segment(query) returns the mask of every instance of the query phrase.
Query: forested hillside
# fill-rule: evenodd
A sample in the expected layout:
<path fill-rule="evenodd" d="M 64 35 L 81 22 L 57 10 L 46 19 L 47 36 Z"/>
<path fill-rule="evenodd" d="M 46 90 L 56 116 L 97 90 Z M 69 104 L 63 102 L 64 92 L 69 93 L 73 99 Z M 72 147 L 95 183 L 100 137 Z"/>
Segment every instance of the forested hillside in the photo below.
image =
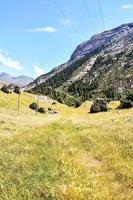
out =
<path fill-rule="evenodd" d="M 81 103 L 86 100 L 100 96 L 113 99 L 119 99 L 123 94 L 129 90 L 133 90 L 133 23 L 125 24 L 121 26 L 94 36 L 88 41 L 78 46 L 67 63 L 56 68 L 49 73 L 41 76 L 41 83 L 40 81 L 40 77 L 37 79 L 26 88 L 29 92 L 45 94 L 57 100 L 61 99 L 60 102 L 66 103 L 67 105 L 71 105 L 68 102 L 68 98 L 72 98 L 76 100 L 77 98 L 76 105 L 78 105 L 77 101 Z M 62 96 L 65 94 L 68 97 L 66 101 L 64 97 L 62 101 Z M 50 93 L 45 91 L 50 90 Z"/>

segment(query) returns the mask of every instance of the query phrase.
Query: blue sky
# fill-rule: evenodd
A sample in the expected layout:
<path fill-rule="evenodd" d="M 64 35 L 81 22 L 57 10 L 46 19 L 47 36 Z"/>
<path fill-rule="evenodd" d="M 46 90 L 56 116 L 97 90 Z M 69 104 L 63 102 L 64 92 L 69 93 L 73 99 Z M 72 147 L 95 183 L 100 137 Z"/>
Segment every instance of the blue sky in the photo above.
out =
<path fill-rule="evenodd" d="M 35 77 L 43 73 L 47 73 L 54 67 L 67 61 L 78 44 L 80 44 L 82 40 L 88 40 L 92 35 L 103 31 L 103 27 L 102 25 L 98 7 L 98 0 L 86 0 L 96 29 L 93 27 L 86 9 L 82 0 L 57 0 L 58 9 L 55 4 L 55 0 L 21 0 L 23 1 L 15 0 L 0 0 L 0 72 L 7 72 L 15 76 L 23 74 Z M 104 19 L 105 27 L 107 29 L 115 27 L 121 24 L 133 21 L 133 0 L 100 0 Z M 63 13 L 59 10 L 63 10 Z"/>

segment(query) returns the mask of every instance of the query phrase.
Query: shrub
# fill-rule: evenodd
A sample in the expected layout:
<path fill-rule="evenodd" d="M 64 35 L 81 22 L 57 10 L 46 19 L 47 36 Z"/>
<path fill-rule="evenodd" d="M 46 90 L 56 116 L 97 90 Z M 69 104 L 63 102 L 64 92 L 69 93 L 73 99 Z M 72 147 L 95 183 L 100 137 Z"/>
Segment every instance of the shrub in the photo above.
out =
<path fill-rule="evenodd" d="M 14 91 L 15 85 L 13 84 L 9 84 L 7 87 L 7 88 L 10 92 Z"/>
<path fill-rule="evenodd" d="M 90 109 L 90 113 L 94 113 L 103 112 L 107 111 L 107 101 L 105 99 L 97 98 L 93 103 L 93 104 Z"/>
<path fill-rule="evenodd" d="M 37 103 L 34 102 L 30 104 L 29 107 L 30 109 L 34 110 L 38 110 L 39 108 L 37 104 Z"/>
<path fill-rule="evenodd" d="M 121 109 L 132 108 L 133 106 L 133 101 L 129 100 L 125 98 L 125 99 L 123 98 L 122 100 L 121 98 L 119 109 Z"/>
<path fill-rule="evenodd" d="M 43 107 L 39 107 L 41 108 L 38 108 L 38 112 L 41 113 L 46 113 L 45 109 Z"/>
<path fill-rule="evenodd" d="M 21 91 L 19 86 L 15 86 L 14 88 L 14 92 L 18 94 L 22 93 L 21 92 Z"/>
<path fill-rule="evenodd" d="M 127 95 L 126 99 L 132 101 L 133 103 L 133 92 L 129 92 Z"/>
<path fill-rule="evenodd" d="M 10 92 L 5 84 L 1 89 L 1 91 L 2 91 L 7 94 L 11 93 Z"/>
<path fill-rule="evenodd" d="M 94 113 L 101 112 L 100 105 L 99 104 L 95 102 L 91 107 L 90 112 L 90 113 Z"/>
<path fill-rule="evenodd" d="M 109 103 L 113 100 L 111 98 L 107 98 L 107 103 Z"/>
<path fill-rule="evenodd" d="M 52 105 L 56 105 L 56 102 L 53 102 Z"/>
<path fill-rule="evenodd" d="M 58 113 L 51 108 L 48 108 L 48 112 L 51 114 L 56 114 Z"/>
<path fill-rule="evenodd" d="M 120 101 L 120 106 L 117 108 L 121 109 L 132 108 L 133 106 L 133 93 L 131 90 L 130 92 L 126 92 L 128 93 L 126 94 L 124 99 L 123 97 Z"/>

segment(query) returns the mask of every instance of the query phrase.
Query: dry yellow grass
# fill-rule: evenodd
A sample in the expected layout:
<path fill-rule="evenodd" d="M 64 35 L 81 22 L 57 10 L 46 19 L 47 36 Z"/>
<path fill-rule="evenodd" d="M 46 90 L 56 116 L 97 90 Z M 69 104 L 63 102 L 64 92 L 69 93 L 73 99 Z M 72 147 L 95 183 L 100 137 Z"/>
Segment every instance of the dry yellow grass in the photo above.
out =
<path fill-rule="evenodd" d="M 85 102 L 78 109 L 70 108 L 62 104 L 51 105 L 51 101 L 41 101 L 38 103 L 46 108 L 50 107 L 60 112 L 56 115 L 46 114 L 39 114 L 36 116 L 34 111 L 30 110 L 28 107 L 31 102 L 35 101 L 35 96 L 23 93 L 21 97 L 21 104 L 20 111 L 17 111 L 17 94 L 12 94 L 6 95 L 0 91 L 0 199 L 5 200 L 66 200 L 87 200 L 91 199 L 112 200 L 128 200 L 133 199 L 133 123 L 133 109 L 121 110 L 114 110 L 120 102 L 111 102 L 109 105 L 109 111 L 105 113 L 89 114 L 88 111 L 92 102 Z"/>

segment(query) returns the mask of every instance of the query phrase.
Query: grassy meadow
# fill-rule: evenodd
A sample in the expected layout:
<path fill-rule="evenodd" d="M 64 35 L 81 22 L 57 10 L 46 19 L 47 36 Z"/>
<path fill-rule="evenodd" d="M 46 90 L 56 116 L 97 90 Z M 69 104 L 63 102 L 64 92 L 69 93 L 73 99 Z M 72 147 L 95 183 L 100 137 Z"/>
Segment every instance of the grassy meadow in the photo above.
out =
<path fill-rule="evenodd" d="M 34 111 L 28 108 L 29 104 L 35 101 L 35 96 L 25 93 L 21 94 L 21 102 L 20 111 L 17 111 L 17 94 L 5 94 L 0 91 L 0 200 L 133 200 L 133 109 L 115 110 L 120 102 L 111 102 L 109 105 L 109 111 L 105 113 L 89 114 L 88 112 L 92 102 L 85 102 L 78 109 L 68 107 L 64 105 L 58 104 L 52 105 L 52 101 L 39 101 L 39 105 L 46 108 L 51 107 L 59 113 L 57 114 L 39 114 L 36 116 Z"/>

